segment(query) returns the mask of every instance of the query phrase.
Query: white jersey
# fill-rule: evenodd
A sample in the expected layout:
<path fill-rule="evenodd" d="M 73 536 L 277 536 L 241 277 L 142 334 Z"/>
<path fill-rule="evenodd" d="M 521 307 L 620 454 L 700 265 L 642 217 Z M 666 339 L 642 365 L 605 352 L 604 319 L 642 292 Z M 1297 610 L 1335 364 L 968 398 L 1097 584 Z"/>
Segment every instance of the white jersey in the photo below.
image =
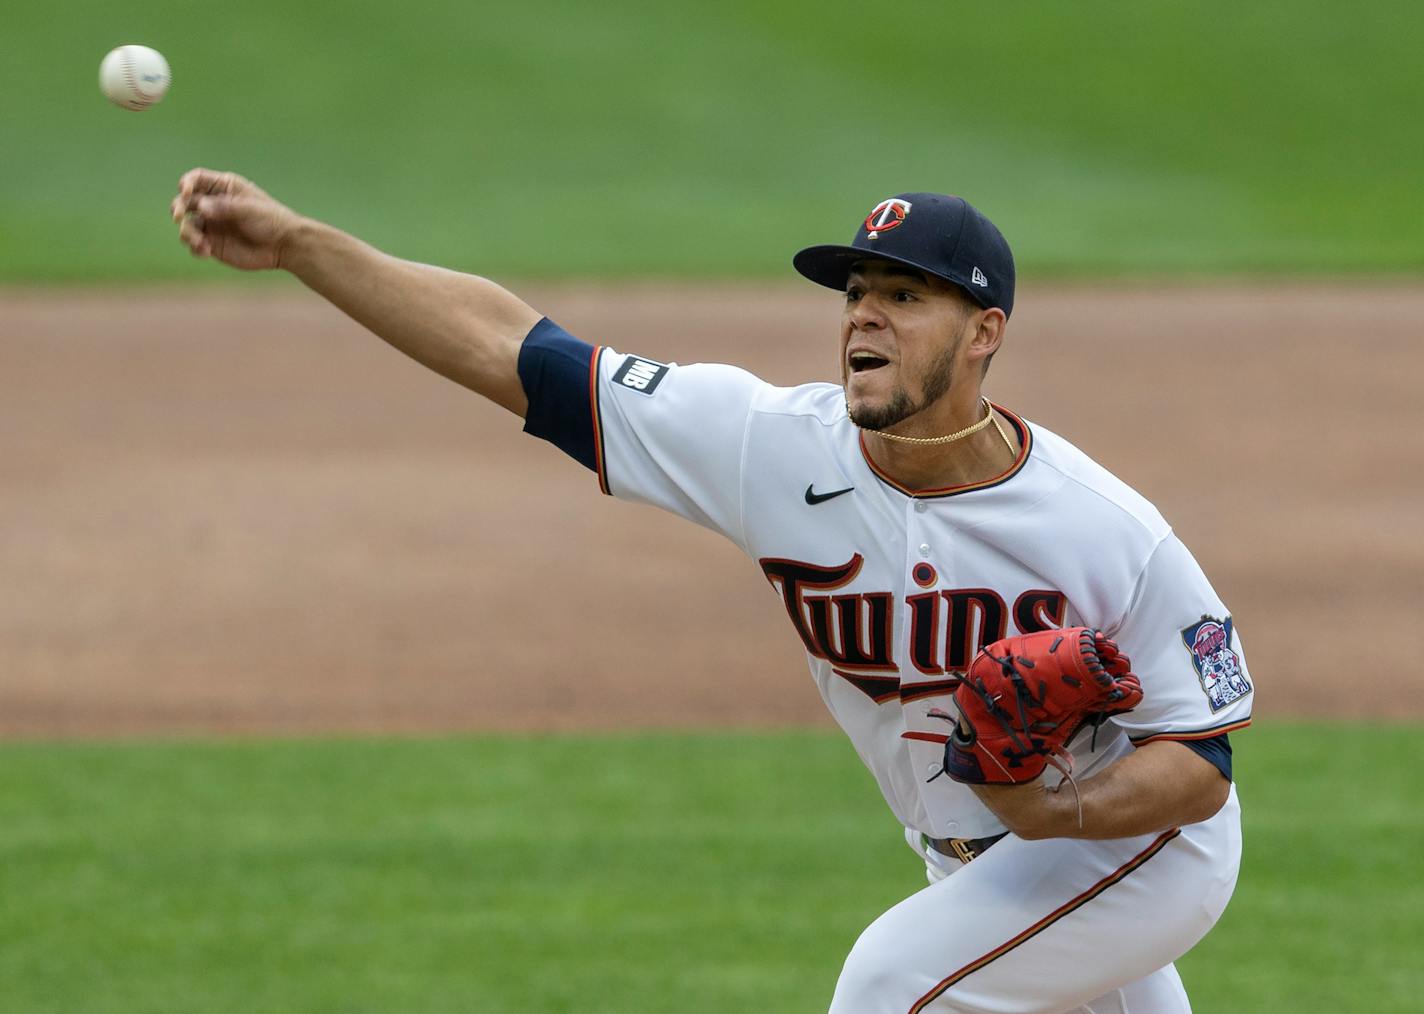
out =
<path fill-rule="evenodd" d="M 1004 636 L 1063 626 L 1098 627 L 1117 640 L 1143 684 L 1140 706 L 1069 743 L 1077 773 L 1090 773 L 1138 744 L 1157 739 L 1203 740 L 1247 725 L 1253 689 L 1232 620 L 1197 564 L 1153 506 L 1067 441 L 1002 409 L 1016 430 L 1023 449 L 1006 473 L 974 485 L 926 491 L 907 491 L 878 469 L 846 412 L 843 390 L 828 383 L 778 389 L 733 366 L 666 365 L 601 348 L 594 353 L 589 389 L 595 434 L 594 465 L 605 493 L 655 505 L 722 533 L 758 562 L 803 644 L 819 691 L 903 824 L 933 838 L 980 838 L 1005 829 L 969 788 L 940 773 L 948 724 L 929 709 L 953 710 L 950 674 L 965 669 L 980 646 Z"/>

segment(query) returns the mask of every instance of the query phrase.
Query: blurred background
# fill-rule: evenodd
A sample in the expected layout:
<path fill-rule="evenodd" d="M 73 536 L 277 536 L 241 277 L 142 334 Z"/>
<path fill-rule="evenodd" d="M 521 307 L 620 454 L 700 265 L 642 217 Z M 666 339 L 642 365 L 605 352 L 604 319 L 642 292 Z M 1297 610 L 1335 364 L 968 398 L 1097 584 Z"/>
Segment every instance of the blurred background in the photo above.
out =
<path fill-rule="evenodd" d="M 519 431 L 519 421 L 406 361 L 287 278 L 240 275 L 186 255 L 166 214 L 179 174 L 195 164 L 242 172 L 288 203 L 402 256 L 493 276 L 585 339 L 665 360 L 734 361 L 779 384 L 835 379 L 836 297 L 796 278 L 788 260 L 804 244 L 845 241 L 876 201 L 907 189 L 965 194 L 1012 242 L 1021 275 L 1011 337 L 988 379 L 991 398 L 1070 438 L 1153 500 L 1193 549 L 1233 612 L 1258 683 L 1257 725 L 1233 738 L 1247 823 L 1247 866 L 1228 916 L 1180 965 L 1199 1011 L 1417 1011 L 1424 977 L 1406 944 L 1419 933 L 1422 800 L 1401 759 L 1424 757 L 1424 671 L 1397 656 L 1423 597 L 1424 226 L 1417 186 L 1424 166 L 1424 17 L 1415 4 L 908 3 L 882 10 L 849 3 L 390 5 L 250 3 L 218 12 L 167 2 L 122 11 L 85 1 L 7 12 L 0 152 L 0 1010 L 810 1011 L 825 1008 L 842 957 L 865 923 L 921 882 L 869 777 L 824 714 L 794 637 L 755 566 L 703 530 L 599 497 L 594 477 Z M 115 109 L 97 91 L 98 61 L 116 44 L 154 46 L 173 66 L 172 92 L 144 114 Z"/>
<path fill-rule="evenodd" d="M 1424 228 L 1417 207 L 1420 14 L 1415 5 L 1389 2 L 1352 10 L 1314 0 L 1249 4 L 907 2 L 871 15 L 861 3 L 728 2 L 651 7 L 637 2 L 561 3 L 539 0 L 517 6 L 251 3 L 201 19 L 185 4 L 156 2 L 134 12 L 83 2 L 8 11 L 0 276 L 13 281 L 215 279 L 215 271 L 176 256 L 162 215 L 178 172 L 194 163 L 229 167 L 261 181 L 292 204 L 411 257 L 518 277 L 785 278 L 786 250 L 810 236 L 847 234 L 861 208 L 889 192 L 940 188 L 969 195 L 1000 224 L 1029 276 L 1401 273 L 1424 268 Z M 169 57 L 175 84 L 154 115 L 120 116 L 95 90 L 98 60 L 115 44 L 139 40 Z"/>

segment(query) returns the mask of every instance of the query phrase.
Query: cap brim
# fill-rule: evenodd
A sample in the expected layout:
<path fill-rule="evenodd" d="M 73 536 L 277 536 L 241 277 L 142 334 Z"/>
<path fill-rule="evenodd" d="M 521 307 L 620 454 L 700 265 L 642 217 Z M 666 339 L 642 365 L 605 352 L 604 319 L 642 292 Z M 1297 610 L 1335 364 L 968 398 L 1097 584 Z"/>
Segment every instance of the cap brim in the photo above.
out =
<path fill-rule="evenodd" d="M 972 291 L 962 280 L 946 276 L 914 260 L 848 245 L 819 245 L 803 249 L 793 256 L 793 266 L 803 276 L 820 285 L 844 292 L 853 263 L 864 260 L 883 260 L 911 267 L 954 284 L 980 305 L 984 305 L 981 296 Z"/>

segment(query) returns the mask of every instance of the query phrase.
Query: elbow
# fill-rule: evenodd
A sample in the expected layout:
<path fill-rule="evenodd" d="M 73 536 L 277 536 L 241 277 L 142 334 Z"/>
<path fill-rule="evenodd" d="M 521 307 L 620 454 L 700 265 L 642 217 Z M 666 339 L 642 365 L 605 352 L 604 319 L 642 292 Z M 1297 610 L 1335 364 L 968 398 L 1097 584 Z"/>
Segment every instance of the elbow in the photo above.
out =
<path fill-rule="evenodd" d="M 1232 783 L 1225 776 L 1219 774 L 1197 797 L 1192 812 L 1182 824 L 1203 822 L 1216 815 L 1226 803 L 1230 794 Z"/>

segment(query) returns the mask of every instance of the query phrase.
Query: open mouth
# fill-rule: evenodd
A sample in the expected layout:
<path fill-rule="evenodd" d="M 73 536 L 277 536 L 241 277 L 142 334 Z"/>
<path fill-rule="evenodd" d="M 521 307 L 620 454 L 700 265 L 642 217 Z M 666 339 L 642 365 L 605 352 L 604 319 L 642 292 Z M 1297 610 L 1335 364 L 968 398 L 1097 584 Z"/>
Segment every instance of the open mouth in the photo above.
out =
<path fill-rule="evenodd" d="M 851 354 L 849 358 L 849 367 L 851 373 L 857 374 L 877 369 L 888 365 L 888 361 L 869 352 L 858 351 Z"/>

